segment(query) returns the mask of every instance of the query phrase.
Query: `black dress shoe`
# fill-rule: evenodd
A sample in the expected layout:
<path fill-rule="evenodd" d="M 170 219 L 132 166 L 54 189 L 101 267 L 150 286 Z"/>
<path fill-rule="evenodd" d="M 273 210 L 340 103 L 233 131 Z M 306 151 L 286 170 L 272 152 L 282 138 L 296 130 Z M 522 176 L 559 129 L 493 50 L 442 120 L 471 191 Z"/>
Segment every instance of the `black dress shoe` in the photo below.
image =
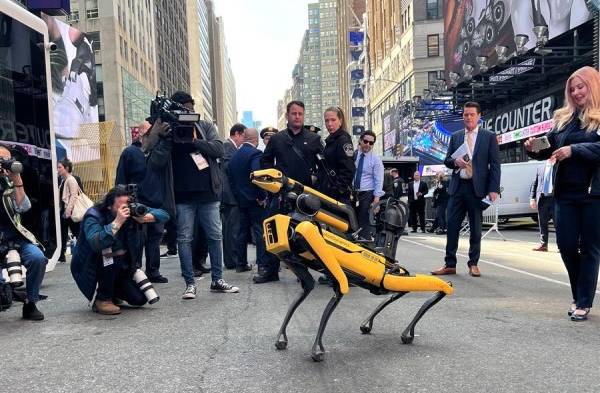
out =
<path fill-rule="evenodd" d="M 275 281 L 279 281 L 279 277 L 277 273 L 273 275 L 257 275 L 253 277 L 253 282 L 256 284 L 260 284 Z"/>
<path fill-rule="evenodd" d="M 211 272 L 211 268 L 206 266 L 202 264 L 200 264 L 198 269 L 197 270 L 202 273 L 209 273 Z"/>
<path fill-rule="evenodd" d="M 204 274 L 202 271 L 195 269 L 194 270 L 194 277 L 199 278 L 203 277 L 203 273 Z"/>
<path fill-rule="evenodd" d="M 150 282 L 155 283 L 168 283 L 168 279 L 165 277 L 161 275 L 157 276 L 148 278 Z"/>
<path fill-rule="evenodd" d="M 415 229 L 410 231 L 411 233 L 415 233 L 418 231 Z"/>
<path fill-rule="evenodd" d="M 236 272 L 240 273 L 250 271 L 252 270 L 252 267 L 249 265 L 243 265 L 245 266 L 240 266 L 236 267 Z"/>
<path fill-rule="evenodd" d="M 332 283 L 330 279 L 325 275 L 321 275 L 317 280 L 319 284 L 324 285 L 328 285 Z"/>
<path fill-rule="evenodd" d="M 44 320 L 44 314 L 38 310 L 35 303 L 32 302 L 28 302 L 23 305 L 22 316 L 22 318 L 27 320 L 38 321 Z"/>

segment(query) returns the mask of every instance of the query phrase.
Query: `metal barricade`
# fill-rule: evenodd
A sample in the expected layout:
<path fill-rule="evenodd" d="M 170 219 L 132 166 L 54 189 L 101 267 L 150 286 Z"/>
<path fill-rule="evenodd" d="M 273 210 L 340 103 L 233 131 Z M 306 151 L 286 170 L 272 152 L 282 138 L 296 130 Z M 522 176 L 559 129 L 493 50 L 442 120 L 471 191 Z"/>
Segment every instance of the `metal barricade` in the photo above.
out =
<path fill-rule="evenodd" d="M 481 238 L 483 239 L 492 232 L 496 232 L 504 242 L 507 239 L 500 233 L 498 223 L 498 205 L 495 203 L 482 212 L 482 226 L 490 226 L 490 228 L 483 234 Z M 468 236 L 470 233 L 469 223 L 466 217 L 460 230 L 460 236 Z"/>

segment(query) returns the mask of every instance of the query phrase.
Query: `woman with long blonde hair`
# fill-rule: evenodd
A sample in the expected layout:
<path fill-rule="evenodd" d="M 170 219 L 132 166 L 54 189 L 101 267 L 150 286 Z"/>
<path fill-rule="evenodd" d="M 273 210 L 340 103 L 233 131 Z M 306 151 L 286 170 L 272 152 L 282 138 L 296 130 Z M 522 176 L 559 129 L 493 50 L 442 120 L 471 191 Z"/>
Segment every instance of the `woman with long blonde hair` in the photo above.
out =
<path fill-rule="evenodd" d="M 574 72 L 566 81 L 564 106 L 554 112 L 555 127 L 547 135 L 550 147 L 540 151 L 534 151 L 534 138 L 530 138 L 525 142 L 525 147 L 531 157 L 541 160 L 552 158 L 556 160 L 553 170 L 553 188 L 555 199 L 555 223 L 558 246 L 569 276 L 573 298 L 568 314 L 573 322 L 586 320 L 592 306 L 597 284 L 600 258 L 600 169 L 600 73 L 592 67 L 582 67 Z"/>

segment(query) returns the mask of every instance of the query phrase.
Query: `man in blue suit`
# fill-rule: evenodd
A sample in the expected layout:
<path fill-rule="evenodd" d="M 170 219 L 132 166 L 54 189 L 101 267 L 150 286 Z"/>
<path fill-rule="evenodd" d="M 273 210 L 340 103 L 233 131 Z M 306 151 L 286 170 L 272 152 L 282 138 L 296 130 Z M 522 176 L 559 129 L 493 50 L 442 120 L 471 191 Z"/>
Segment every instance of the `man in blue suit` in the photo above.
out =
<path fill-rule="evenodd" d="M 464 105 L 463 118 L 465 129 L 456 132 L 452 135 L 446 157 L 444 162 L 447 167 L 453 170 L 448 191 L 450 196 L 447 209 L 447 237 L 445 265 L 431 273 L 435 275 L 443 275 L 456 274 L 456 254 L 458 247 L 459 233 L 462 222 L 468 212 L 470 232 L 470 241 L 468 266 L 470 275 L 478 278 L 481 274 L 477 265 L 480 256 L 482 211 L 482 199 L 487 196 L 492 202 L 497 199 L 500 187 L 501 167 L 499 157 L 499 150 L 496 135 L 492 132 L 479 128 L 479 121 L 481 117 L 481 109 L 479 104 L 475 102 L 469 102 Z M 469 153 L 457 158 L 451 157 L 464 143 Z"/>
<path fill-rule="evenodd" d="M 261 283 L 278 280 L 278 271 L 271 272 L 265 264 L 266 248 L 263 240 L 263 222 L 266 217 L 266 193 L 251 182 L 250 173 L 260 168 L 261 151 L 257 149 L 258 143 L 258 131 L 254 129 L 245 129 L 244 134 L 244 142 L 234 154 L 229 162 L 228 175 L 232 192 L 237 202 L 239 210 L 238 255 L 238 264 L 236 268 L 237 273 L 252 270 L 247 261 L 247 242 L 243 240 L 247 238 L 248 229 L 252 229 L 256 242 L 257 264 L 260 271 L 269 271 L 270 275 L 256 276 L 254 282 Z"/>

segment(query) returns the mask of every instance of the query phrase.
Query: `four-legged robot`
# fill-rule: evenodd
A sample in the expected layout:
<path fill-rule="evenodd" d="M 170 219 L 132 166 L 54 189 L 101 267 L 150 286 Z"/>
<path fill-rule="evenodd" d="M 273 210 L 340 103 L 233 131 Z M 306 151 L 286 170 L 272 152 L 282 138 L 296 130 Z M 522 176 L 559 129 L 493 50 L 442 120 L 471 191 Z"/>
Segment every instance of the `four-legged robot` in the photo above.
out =
<path fill-rule="evenodd" d="M 268 251 L 278 256 L 300 280 L 303 291 L 290 306 L 279 331 L 276 348 L 281 350 L 286 348 L 288 343 L 286 328 L 294 312 L 314 288 L 314 280 L 308 269 L 312 269 L 325 274 L 332 279 L 334 294 L 324 310 L 312 350 L 312 360 L 322 362 L 325 350 L 322 341 L 322 336 L 330 316 L 342 298 L 349 290 L 349 283 L 368 290 L 375 295 L 393 294 L 375 308 L 359 328 L 365 335 L 371 331 L 374 319 L 385 307 L 410 292 L 417 291 L 435 292 L 434 296 L 425 302 L 401 335 L 402 342 L 406 344 L 413 342 L 415 325 L 428 310 L 445 296 L 453 292 L 451 284 L 433 276 L 418 275 L 413 276 L 395 261 L 396 246 L 406 220 L 406 208 L 402 203 L 391 200 L 382 206 L 381 212 L 377 215 L 378 225 L 377 247 L 372 243 L 359 240 L 355 234 L 359 230 L 356 217 L 352 208 L 284 176 L 278 170 L 268 169 L 253 172 L 252 179 L 254 184 L 272 193 L 280 193 L 291 208 L 288 215 L 278 214 L 268 218 L 263 222 L 265 243 Z"/>

